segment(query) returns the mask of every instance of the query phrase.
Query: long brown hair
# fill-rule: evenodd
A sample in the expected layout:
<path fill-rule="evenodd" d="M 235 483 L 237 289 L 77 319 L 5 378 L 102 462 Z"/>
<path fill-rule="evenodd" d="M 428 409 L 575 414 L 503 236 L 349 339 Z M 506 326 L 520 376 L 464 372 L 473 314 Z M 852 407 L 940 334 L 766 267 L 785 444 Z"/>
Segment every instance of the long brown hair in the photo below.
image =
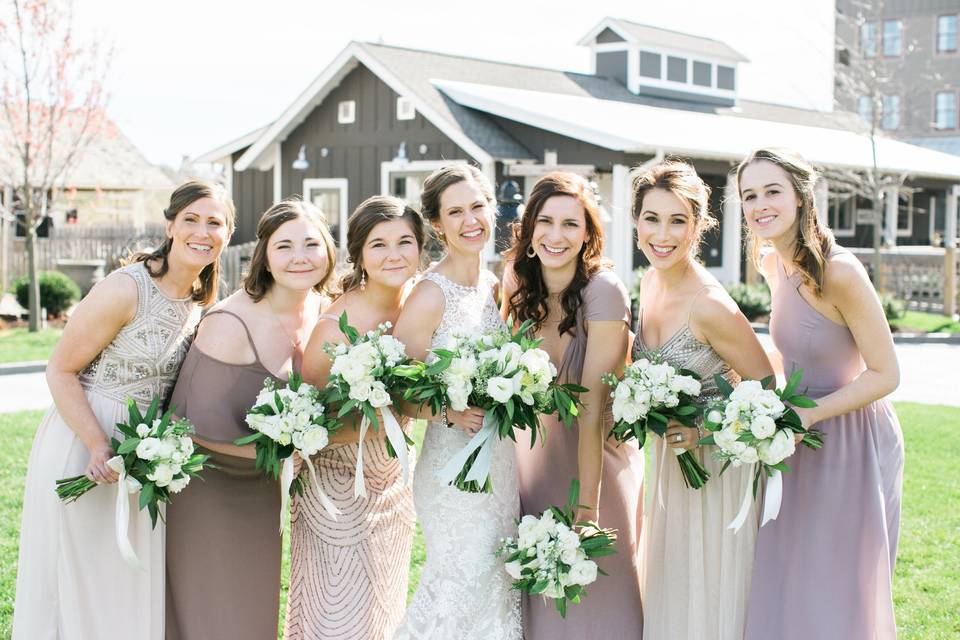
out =
<path fill-rule="evenodd" d="M 465 164 L 455 164 L 436 170 L 424 181 L 421 196 L 421 211 L 423 219 L 431 223 L 438 222 L 440 215 L 440 200 L 443 192 L 449 187 L 462 181 L 472 181 L 479 186 L 484 196 L 491 207 L 495 205 L 494 189 L 488 178 L 476 166 Z"/>
<path fill-rule="evenodd" d="M 690 164 L 676 160 L 668 160 L 637 174 L 633 177 L 631 212 L 635 224 L 643 211 L 643 201 L 646 194 L 655 189 L 661 189 L 671 193 L 687 205 L 694 218 L 694 240 L 692 246 L 694 257 L 698 256 L 705 232 L 718 224 L 716 218 L 710 215 L 709 210 L 710 187 L 703 181 Z"/>
<path fill-rule="evenodd" d="M 518 322 L 532 320 L 538 330 L 547 316 L 549 292 L 543 277 L 540 260 L 535 254 L 532 258 L 526 254 L 532 245 L 532 238 L 539 213 L 549 198 L 556 196 L 569 196 L 574 198 L 583 206 L 587 237 L 578 255 L 575 274 L 571 282 L 562 293 L 560 300 L 563 315 L 557 331 L 561 334 L 574 330 L 578 310 L 582 303 L 582 292 L 594 274 L 610 262 L 603 259 L 604 236 L 597 199 L 590 184 L 581 176 L 565 172 L 553 172 L 542 177 L 534 184 L 521 220 L 513 224 L 513 243 L 503 256 L 512 261 L 518 287 L 509 300 L 509 310 Z"/>
<path fill-rule="evenodd" d="M 183 183 L 172 192 L 168 206 L 163 211 L 164 218 L 172 224 L 179 213 L 196 201 L 205 198 L 211 198 L 221 203 L 225 209 L 228 241 L 234 230 L 236 213 L 232 199 L 222 186 L 207 181 L 196 180 Z M 204 306 L 216 301 L 219 283 L 220 255 L 202 270 L 193 284 L 191 299 Z M 142 262 L 151 277 L 158 278 L 166 274 L 169 269 L 168 259 L 173 242 L 171 237 L 167 237 L 161 246 L 153 251 L 134 253 L 123 264 Z"/>
<path fill-rule="evenodd" d="M 347 259 L 354 267 L 341 278 L 339 287 L 342 294 L 358 288 L 364 273 L 364 266 L 362 262 L 362 251 L 369 235 L 375 226 L 383 222 L 399 219 L 405 220 L 410 227 L 418 246 L 418 251 L 423 252 L 425 237 L 424 223 L 421 215 L 402 199 L 390 196 L 373 196 L 361 203 L 348 219 L 347 238 Z"/>
<path fill-rule="evenodd" d="M 818 298 L 822 295 L 827 260 L 835 244 L 833 233 L 820 222 L 815 195 L 815 185 L 818 178 L 817 171 L 801 156 L 793 150 L 766 148 L 754 151 L 743 160 L 736 169 L 738 192 L 742 196 L 740 185 L 743 171 L 751 164 L 760 161 L 770 162 L 785 171 L 791 182 L 794 192 L 802 205 L 798 209 L 793 263 L 804 284 L 811 287 Z M 756 266 L 761 269 L 760 251 L 763 243 L 748 227 L 751 258 Z"/>
<path fill-rule="evenodd" d="M 257 241 L 250 264 L 249 271 L 244 280 L 243 289 L 254 302 L 259 302 L 269 291 L 275 282 L 268 268 L 267 251 L 270 237 L 285 223 L 302 217 L 307 219 L 317 227 L 323 240 L 327 254 L 327 271 L 321 280 L 312 289 L 324 295 L 330 295 L 328 285 L 334 275 L 336 263 L 336 249 L 331 235 L 322 214 L 314 205 L 297 197 L 291 197 L 280 201 L 271 206 L 260 218 L 256 232 Z"/>

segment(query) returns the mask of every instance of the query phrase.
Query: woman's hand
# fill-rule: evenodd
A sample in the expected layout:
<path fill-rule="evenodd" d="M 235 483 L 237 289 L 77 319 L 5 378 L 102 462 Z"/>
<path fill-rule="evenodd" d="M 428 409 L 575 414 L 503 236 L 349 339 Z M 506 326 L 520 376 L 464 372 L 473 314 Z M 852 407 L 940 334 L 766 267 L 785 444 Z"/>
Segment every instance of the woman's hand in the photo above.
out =
<path fill-rule="evenodd" d="M 677 421 L 671 420 L 668 424 L 664 439 L 667 446 L 677 449 L 688 451 L 697 447 L 700 439 L 699 431 L 695 428 L 686 427 Z"/>
<path fill-rule="evenodd" d="M 447 422 L 448 426 L 459 428 L 469 435 L 475 435 L 482 427 L 485 411 L 475 407 L 468 407 L 463 411 L 456 411 L 448 408 L 446 414 Z"/>
<path fill-rule="evenodd" d="M 793 407 L 794 410 L 800 418 L 801 424 L 804 429 L 810 429 L 811 426 L 817 422 L 812 408 L 798 407 Z M 795 444 L 799 444 L 803 440 L 804 434 L 798 433 L 794 433 Z"/>
<path fill-rule="evenodd" d="M 88 478 L 98 484 L 108 484 L 117 482 L 120 475 L 105 463 L 116 455 L 109 444 L 104 440 L 90 448 L 90 459 L 84 474 Z"/>

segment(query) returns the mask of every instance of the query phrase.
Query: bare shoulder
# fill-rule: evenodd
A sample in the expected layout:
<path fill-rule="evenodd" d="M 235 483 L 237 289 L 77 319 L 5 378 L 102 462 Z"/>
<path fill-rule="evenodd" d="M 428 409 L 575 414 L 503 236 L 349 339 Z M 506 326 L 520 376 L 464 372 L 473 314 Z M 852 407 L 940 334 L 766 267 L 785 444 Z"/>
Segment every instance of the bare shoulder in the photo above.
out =
<path fill-rule="evenodd" d="M 728 322 L 740 315 L 739 307 L 729 294 L 720 286 L 711 286 L 697 298 L 692 310 L 691 319 L 696 321 L 701 327 L 717 323 Z"/>
<path fill-rule="evenodd" d="M 433 312 L 438 308 L 442 309 L 444 302 L 444 297 L 443 292 L 438 284 L 428 279 L 424 278 L 419 281 L 414 287 L 407 298 L 404 305 L 403 313 L 426 312 Z"/>
<path fill-rule="evenodd" d="M 345 337 L 340 330 L 339 325 L 339 320 L 328 317 L 322 317 L 317 322 L 314 327 L 310 337 L 310 343 L 318 342 L 321 345 L 327 342 L 345 342 Z"/>
<path fill-rule="evenodd" d="M 81 310 L 86 315 L 115 318 L 125 323 L 131 320 L 136 314 L 139 301 L 138 284 L 131 275 L 119 270 L 113 272 L 96 284 L 80 303 L 77 310 Z"/>
<path fill-rule="evenodd" d="M 834 252 L 828 259 L 824 275 L 824 294 L 830 300 L 837 294 L 843 295 L 853 292 L 862 291 L 867 288 L 872 288 L 867 272 L 860 260 L 851 252 L 844 250 Z"/>
<path fill-rule="evenodd" d="M 214 307 L 201 321 L 195 341 L 196 346 L 208 356 L 232 364 L 250 364 L 256 358 L 243 323 L 246 310 L 242 301 L 237 299 L 241 292 L 237 292 Z"/>

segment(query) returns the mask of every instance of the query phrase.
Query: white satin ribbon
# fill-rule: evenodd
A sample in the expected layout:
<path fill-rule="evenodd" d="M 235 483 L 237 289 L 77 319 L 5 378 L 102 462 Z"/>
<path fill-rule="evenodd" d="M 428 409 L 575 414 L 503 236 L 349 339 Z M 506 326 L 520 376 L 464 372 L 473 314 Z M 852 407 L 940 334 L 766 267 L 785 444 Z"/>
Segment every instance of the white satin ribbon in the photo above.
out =
<path fill-rule="evenodd" d="M 745 522 L 747 518 L 753 498 L 752 491 L 752 482 L 747 482 L 745 491 L 738 514 L 728 526 L 727 528 L 733 530 L 736 534 Z M 752 472 L 749 476 L 753 476 Z"/>
<path fill-rule="evenodd" d="M 292 455 L 283 460 L 281 467 L 280 480 L 281 499 L 280 522 L 279 528 L 282 535 L 284 525 L 284 516 L 287 512 L 289 503 L 289 493 L 294 477 L 294 467 Z"/>
<path fill-rule="evenodd" d="M 362 416 L 359 434 L 354 486 L 354 498 L 367 497 L 363 473 L 363 457 L 364 443 L 366 432 L 370 424 L 368 419 L 365 414 Z"/>
<path fill-rule="evenodd" d="M 119 474 L 117 485 L 117 494 L 115 510 L 115 530 L 117 544 L 122 558 L 133 568 L 137 570 L 144 570 L 129 540 L 129 495 L 138 494 L 142 487 L 139 481 L 127 475 L 122 457 L 117 455 L 107 461 L 107 465 Z"/>
<path fill-rule="evenodd" d="M 661 449 L 661 454 L 659 458 L 659 462 L 657 464 L 658 468 L 656 469 L 657 475 L 657 495 L 658 505 L 660 509 L 664 509 L 664 502 L 662 494 L 662 480 L 665 468 L 665 460 L 666 451 L 668 446 L 665 438 L 661 438 L 663 445 Z"/>
<path fill-rule="evenodd" d="M 764 505 L 761 523 L 761 527 L 771 520 L 775 520 L 778 516 L 781 504 L 783 487 L 782 474 L 779 470 L 775 470 L 772 475 L 767 478 L 764 491 Z"/>
<path fill-rule="evenodd" d="M 475 480 L 483 487 L 488 477 L 492 460 L 493 447 L 496 441 L 497 425 L 493 418 L 493 411 L 488 411 L 484 417 L 482 427 L 478 433 L 473 436 L 466 446 L 454 455 L 438 473 L 438 478 L 445 484 L 451 484 L 460 473 L 467 460 L 476 449 L 481 450 L 466 477 L 467 481 Z"/>
<path fill-rule="evenodd" d="M 392 412 L 389 406 L 381 407 L 381 415 L 387 438 L 396 453 L 402 472 L 402 476 L 404 483 L 409 485 L 410 480 L 409 475 L 409 467 L 407 445 L 403 432 L 396 418 Z"/>
<path fill-rule="evenodd" d="M 334 521 L 336 521 L 341 512 L 322 490 L 317 479 L 315 468 L 309 456 L 304 456 L 304 460 L 308 468 L 313 486 L 321 504 Z"/>

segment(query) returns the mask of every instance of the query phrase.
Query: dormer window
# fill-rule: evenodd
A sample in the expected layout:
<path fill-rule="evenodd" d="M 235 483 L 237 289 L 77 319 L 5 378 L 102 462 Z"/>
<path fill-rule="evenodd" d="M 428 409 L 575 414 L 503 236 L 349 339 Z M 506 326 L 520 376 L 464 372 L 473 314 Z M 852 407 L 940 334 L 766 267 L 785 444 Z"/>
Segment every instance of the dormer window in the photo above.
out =
<path fill-rule="evenodd" d="M 356 108 L 356 100 L 348 100 L 339 102 L 337 111 L 338 123 L 343 124 L 350 124 L 355 122 Z"/>
<path fill-rule="evenodd" d="M 687 82 L 687 59 L 673 56 L 667 56 L 667 80 L 672 82 L 685 83 Z"/>
<path fill-rule="evenodd" d="M 658 53 L 646 51 L 640 51 L 640 75 L 644 77 L 660 79 L 662 76 L 661 72 L 662 56 Z"/>
<path fill-rule="evenodd" d="M 693 84 L 698 86 L 707 87 L 711 87 L 713 83 L 712 80 L 712 73 L 713 65 L 700 61 L 693 61 Z"/>
<path fill-rule="evenodd" d="M 717 88 L 731 91 L 735 90 L 735 71 L 733 67 L 718 65 L 717 70 Z"/>

